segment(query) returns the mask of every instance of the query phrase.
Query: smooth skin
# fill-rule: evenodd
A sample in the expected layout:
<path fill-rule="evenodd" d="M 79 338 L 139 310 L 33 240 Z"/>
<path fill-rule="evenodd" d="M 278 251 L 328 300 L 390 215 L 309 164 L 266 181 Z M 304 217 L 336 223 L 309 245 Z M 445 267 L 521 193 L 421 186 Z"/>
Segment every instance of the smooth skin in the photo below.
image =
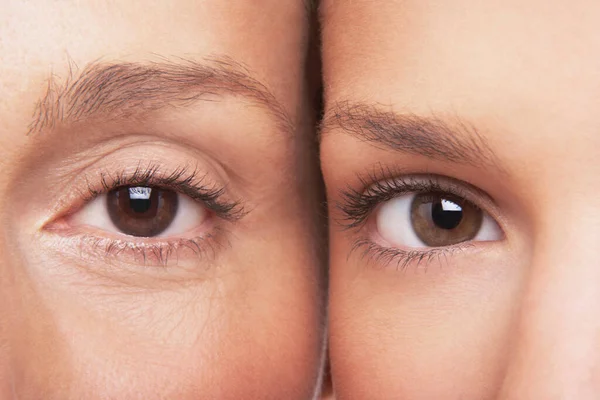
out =
<path fill-rule="evenodd" d="M 313 156 L 313 92 L 304 68 L 310 39 L 306 5 L 300 1 L 189 1 L 61 2 L 4 0 L 0 10 L 0 257 L 0 399 L 311 399 L 316 391 L 323 357 L 323 273 L 318 168 Z M 209 222 L 196 228 L 207 240 L 181 246 L 166 259 L 161 251 L 142 252 L 145 240 L 125 237 L 63 216 L 83 208 L 90 184 L 101 188 L 101 174 L 114 175 L 133 170 L 149 161 L 168 173 L 183 167 L 196 169 L 205 179 L 225 188 L 226 197 L 244 203 L 244 216 L 235 221 L 212 216 Z M 142 68 L 141 78 L 129 75 L 130 95 L 139 102 L 82 118 L 67 118 L 68 107 L 60 108 L 53 123 L 31 124 L 50 115 L 34 107 L 45 95 L 49 107 L 70 98 L 52 98 L 95 64 L 106 74 L 90 87 L 100 89 L 99 82 L 121 85 L 104 67 L 126 63 Z M 153 110 L 148 99 L 156 93 L 170 92 L 169 83 L 189 79 L 173 73 L 173 65 L 200 65 L 241 74 L 233 85 L 230 76 L 198 79 L 213 87 L 182 102 L 177 90 Z M 153 89 L 140 99 L 136 78 L 145 79 L 152 64 L 169 72 L 148 81 Z"/>
<path fill-rule="evenodd" d="M 325 103 L 326 122 L 345 104 L 360 104 L 397 115 L 465 122 L 494 155 L 493 162 L 470 163 L 412 151 L 394 150 L 364 140 L 336 124 L 324 124 L 321 145 L 321 161 L 330 204 L 331 226 L 330 355 L 336 399 L 595 399 L 600 394 L 600 271 L 597 251 L 600 238 L 598 191 L 600 128 L 598 113 L 600 86 L 600 6 L 594 1 L 401 1 L 326 1 L 322 6 Z M 500 240 L 473 243 L 463 249 L 419 263 L 385 263 L 351 251 L 357 232 L 340 227 L 340 191 L 348 187 L 363 189 L 357 177 L 382 167 L 393 175 L 432 173 L 468 183 L 488 195 L 479 197 L 480 204 L 504 232 Z M 445 143 L 454 137 L 446 132 Z"/>

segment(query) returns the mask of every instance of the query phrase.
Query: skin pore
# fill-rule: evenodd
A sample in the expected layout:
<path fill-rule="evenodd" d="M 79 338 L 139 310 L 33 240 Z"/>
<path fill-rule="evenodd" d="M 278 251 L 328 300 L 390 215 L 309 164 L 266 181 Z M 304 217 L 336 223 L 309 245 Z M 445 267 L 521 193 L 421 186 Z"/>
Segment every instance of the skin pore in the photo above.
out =
<path fill-rule="evenodd" d="M 322 4 L 325 115 L 321 137 L 321 160 L 330 208 L 330 354 L 334 387 L 337 399 L 594 399 L 600 391 L 600 323 L 600 270 L 596 256 L 600 233 L 597 191 L 599 134 L 600 38 L 597 27 L 600 7 L 597 2 L 487 1 L 328 1 Z M 458 240 L 449 214 L 458 209 L 480 226 L 464 241 Z"/>
<path fill-rule="evenodd" d="M 319 177 L 313 154 L 313 93 L 304 70 L 310 32 L 306 6 L 301 2 L 268 0 L 231 2 L 182 0 L 166 2 L 4 2 L 0 19 L 0 168 L 0 348 L 0 399 L 107 399 L 197 399 L 311 399 L 315 393 L 323 356 L 323 291 Z M 160 222 L 132 226 L 147 203 L 159 208 Z"/>

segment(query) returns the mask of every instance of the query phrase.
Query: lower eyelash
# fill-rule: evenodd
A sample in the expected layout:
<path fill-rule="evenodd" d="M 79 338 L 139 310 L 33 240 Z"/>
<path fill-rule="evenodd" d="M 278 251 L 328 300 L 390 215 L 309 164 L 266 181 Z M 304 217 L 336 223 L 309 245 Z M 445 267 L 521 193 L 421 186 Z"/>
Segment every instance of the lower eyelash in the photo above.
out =
<path fill-rule="evenodd" d="M 217 229 L 217 231 L 201 237 L 190 238 L 151 243 L 137 243 L 132 241 L 109 238 L 102 238 L 90 235 L 81 236 L 75 239 L 79 243 L 76 243 L 81 258 L 92 257 L 97 260 L 99 255 L 103 261 L 114 259 L 120 266 L 123 262 L 148 267 L 173 267 L 179 265 L 179 259 L 185 255 L 191 254 L 199 261 L 203 262 L 215 259 L 220 249 L 224 245 L 222 232 Z"/>
<path fill-rule="evenodd" d="M 383 247 L 369 239 L 356 239 L 348 256 L 348 260 L 355 252 L 360 252 L 360 259 L 364 261 L 376 263 L 376 265 L 384 268 L 394 264 L 397 271 L 404 271 L 410 266 L 416 268 L 422 267 L 426 270 L 436 260 L 443 266 L 442 258 L 445 262 L 447 257 L 455 254 L 473 245 L 469 243 L 463 243 L 454 246 L 435 248 L 431 248 L 427 250 L 405 250 L 394 248 Z"/>

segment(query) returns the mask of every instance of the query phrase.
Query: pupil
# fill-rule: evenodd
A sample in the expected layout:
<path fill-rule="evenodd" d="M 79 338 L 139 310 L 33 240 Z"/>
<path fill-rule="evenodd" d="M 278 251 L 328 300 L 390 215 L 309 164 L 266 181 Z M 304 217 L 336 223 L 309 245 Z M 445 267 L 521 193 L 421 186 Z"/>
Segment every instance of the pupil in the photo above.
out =
<path fill-rule="evenodd" d="M 140 213 L 140 214 L 148 212 L 152 205 L 152 188 L 146 187 L 133 187 L 128 189 L 129 195 L 129 206 L 131 210 L 135 213 Z"/>
<path fill-rule="evenodd" d="M 461 206 L 449 200 L 441 199 L 432 204 L 432 220 L 437 227 L 448 230 L 456 228 L 462 220 L 463 216 L 463 211 Z"/>
<path fill-rule="evenodd" d="M 152 237 L 159 234 L 169 227 L 177 215 L 178 203 L 178 196 L 176 192 L 155 187 L 130 187 L 124 186 L 107 193 L 107 210 L 112 221 L 117 229 L 122 233 L 133 236 L 142 237 Z"/>
<path fill-rule="evenodd" d="M 139 213 L 143 213 L 147 212 L 150 208 L 151 204 L 151 202 L 148 198 L 148 200 L 136 199 L 131 199 L 130 197 L 130 207 L 134 212 Z"/>

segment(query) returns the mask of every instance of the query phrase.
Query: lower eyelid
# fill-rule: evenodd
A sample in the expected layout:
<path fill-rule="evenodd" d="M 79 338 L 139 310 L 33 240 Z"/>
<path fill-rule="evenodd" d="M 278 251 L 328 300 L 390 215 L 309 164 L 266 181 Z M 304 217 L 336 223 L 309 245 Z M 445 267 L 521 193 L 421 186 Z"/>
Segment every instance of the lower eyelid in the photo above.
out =
<path fill-rule="evenodd" d="M 438 257 L 450 252 L 455 253 L 458 249 L 449 250 L 436 248 L 425 250 L 418 250 L 408 251 L 391 247 L 386 247 L 374 241 L 367 239 L 357 239 L 353 244 L 349 257 L 353 255 L 355 256 L 366 265 L 376 269 L 394 267 L 395 270 L 404 271 L 411 267 L 427 267 L 429 263 Z"/>
<path fill-rule="evenodd" d="M 116 238 L 100 237 L 88 234 L 74 234 L 69 236 L 51 235 L 43 240 L 44 245 L 48 246 L 50 253 L 57 251 L 62 259 L 67 258 L 72 260 L 68 265 L 82 265 L 84 269 L 93 271 L 106 270 L 110 273 L 120 273 L 129 270 L 139 272 L 139 268 L 165 267 L 181 269 L 197 270 L 201 265 L 204 270 L 207 263 L 214 261 L 218 257 L 218 252 L 226 242 L 226 231 L 216 228 L 211 232 L 201 236 L 168 240 L 124 240 Z"/>
<path fill-rule="evenodd" d="M 353 235 L 351 248 L 347 258 L 356 257 L 366 265 L 376 269 L 392 267 L 396 270 L 404 272 L 409 269 L 427 269 L 433 265 L 438 265 L 441 267 L 451 262 L 452 257 L 457 256 L 463 252 L 473 249 L 479 248 L 479 245 L 493 243 L 489 241 L 468 241 L 445 247 L 437 247 L 404 249 L 391 246 L 387 243 L 375 232 L 371 230 L 370 233 L 361 232 L 358 237 Z M 373 223 L 369 221 L 365 227 Z"/>

